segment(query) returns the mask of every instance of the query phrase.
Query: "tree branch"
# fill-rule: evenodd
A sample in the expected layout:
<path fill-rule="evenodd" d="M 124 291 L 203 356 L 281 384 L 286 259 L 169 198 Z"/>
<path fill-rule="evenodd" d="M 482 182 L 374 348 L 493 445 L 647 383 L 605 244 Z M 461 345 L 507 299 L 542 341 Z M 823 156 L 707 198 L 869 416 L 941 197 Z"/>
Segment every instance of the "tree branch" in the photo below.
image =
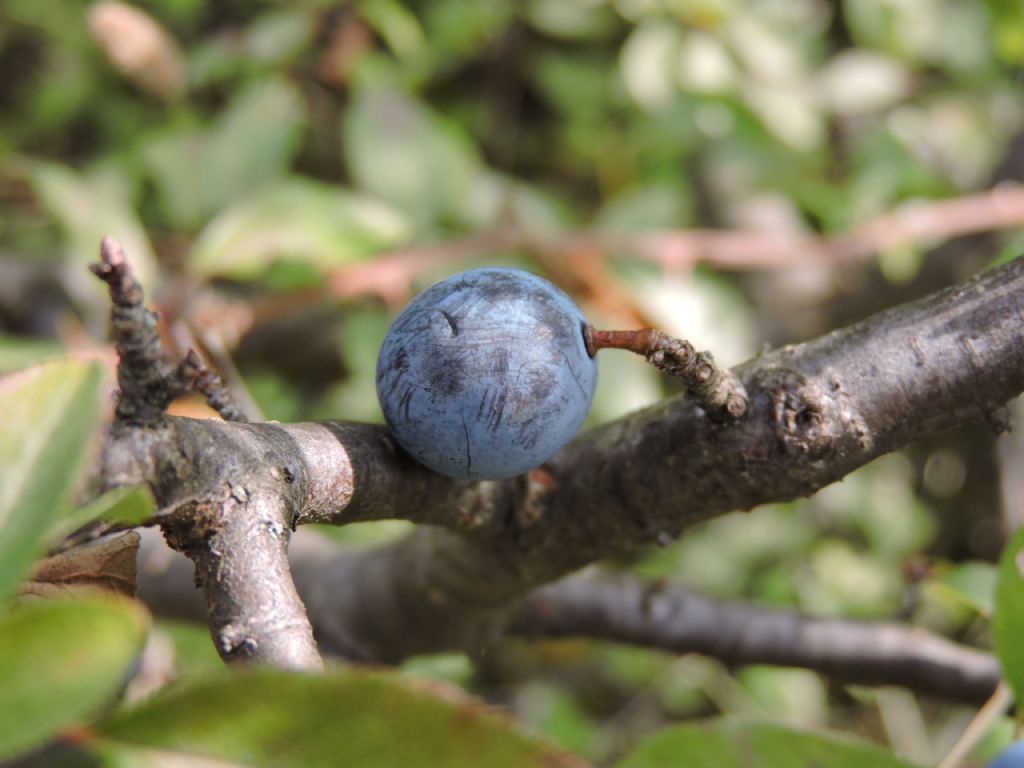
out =
<path fill-rule="evenodd" d="M 696 523 L 727 512 L 808 495 L 878 456 L 935 431 L 980 418 L 1024 389 L 1024 336 L 1021 332 L 1024 260 L 1018 259 L 963 284 L 813 341 L 770 352 L 734 370 L 749 394 L 749 408 L 741 419 L 721 424 L 685 398 L 674 398 L 632 416 L 586 432 L 543 467 L 510 481 L 467 484 L 433 475 L 402 454 L 382 427 L 345 423 L 236 425 L 169 418 L 163 445 L 151 447 L 158 456 L 230 457 L 244 452 L 251 460 L 237 466 L 231 482 L 243 485 L 274 470 L 293 476 L 297 522 L 340 523 L 398 517 L 425 524 L 403 540 L 369 552 L 311 559 L 293 569 L 299 591 L 307 596 L 324 591 L 329 599 L 308 599 L 309 615 L 326 647 L 349 656 L 393 661 L 413 653 L 475 646 L 499 630 L 506 607 L 533 589 L 592 562 L 671 540 Z M 208 477 L 198 477 L 195 464 L 167 459 L 165 472 L 125 435 L 111 443 L 110 461 L 132 480 L 149 480 L 163 507 L 208 492 Z"/>
<path fill-rule="evenodd" d="M 702 597 L 682 588 L 647 582 L 633 576 L 585 573 L 537 590 L 528 597 L 511 618 L 510 631 L 529 638 L 578 636 L 618 641 L 680 653 L 697 652 L 733 664 L 767 664 L 810 668 L 834 679 L 866 685 L 897 685 L 950 698 L 981 702 L 991 695 L 1002 675 L 997 660 L 989 654 L 961 646 L 925 630 L 895 623 L 810 617 L 794 611 Z"/>
<path fill-rule="evenodd" d="M 296 476 L 287 468 L 290 458 L 278 458 L 269 439 L 248 440 L 246 434 L 201 429 L 202 422 L 172 421 L 164 412 L 171 399 L 194 387 L 200 390 L 229 417 L 239 415 L 216 378 L 192 352 L 174 369 L 165 366 L 154 314 L 144 308 L 142 291 L 118 243 L 107 236 L 101 244 L 101 261 L 91 270 L 109 286 L 112 303 L 112 324 L 118 363 L 119 398 L 116 422 L 104 448 L 103 484 L 108 488 L 144 481 L 150 484 L 162 506 L 171 510 L 159 520 L 167 541 L 195 562 L 196 574 L 204 589 L 214 642 L 225 661 L 251 660 L 280 666 L 317 667 L 322 664 L 307 616 L 290 577 L 286 548 L 304 485 L 297 492 L 291 487 Z M 198 427 L 193 439 L 187 439 L 188 426 Z"/>
<path fill-rule="evenodd" d="M 532 591 L 513 611 L 502 631 L 527 639 L 571 636 L 616 641 L 678 653 L 699 653 L 733 664 L 771 664 L 814 669 L 842 682 L 895 685 L 956 700 L 976 702 L 986 699 L 1001 677 L 997 661 L 990 655 L 952 642 L 923 629 L 895 623 L 809 617 L 795 611 L 699 596 L 681 588 L 649 583 L 625 574 L 610 575 L 585 572 Z M 346 632 L 347 623 L 359 604 L 340 603 L 327 562 L 340 562 L 338 544 L 314 531 L 303 531 L 293 538 L 290 552 L 293 568 L 308 575 L 302 597 L 320 622 L 314 629 L 330 649 Z M 194 620 L 204 619 L 202 605 L 191 585 L 191 569 L 184 559 L 171 553 L 155 534 L 144 531 L 140 557 L 139 593 L 156 613 Z M 353 653 L 353 636 L 345 644 L 348 656 L 369 660 L 380 658 L 374 647 L 364 647 Z M 474 638 L 480 645 L 492 642 L 497 633 L 498 624 Z M 364 602 L 376 597 L 373 582 L 362 585 Z M 393 632 L 410 633 L 393 611 Z M 466 637 L 455 637 L 455 647 L 466 646 Z M 394 562 L 379 562 L 382 571 L 394 567 Z M 365 602 L 362 611 L 373 612 L 373 602 Z M 368 562 L 363 573 L 370 576 Z"/>
<path fill-rule="evenodd" d="M 1018 260 L 966 283 L 811 342 L 770 352 L 736 370 L 750 395 L 750 409 L 740 421 L 716 423 L 685 399 L 676 398 L 632 416 L 587 432 L 541 469 L 505 484 L 482 484 L 479 491 L 419 494 L 414 490 L 384 504 L 369 498 L 357 475 L 349 501 L 334 515 L 321 513 L 321 520 L 339 523 L 368 509 L 446 526 L 452 530 L 420 529 L 403 540 L 365 554 L 324 559 L 311 569 L 294 569 L 300 591 L 329 590 L 335 606 L 328 617 L 317 602 L 309 602 L 310 616 L 328 646 L 343 653 L 394 660 L 410 654 L 474 644 L 504 604 L 593 561 L 673 540 L 693 524 L 723 513 L 811 494 L 874 458 L 931 433 L 980 418 L 1024 388 L 1024 343 L 1021 328 L 1024 261 Z M 379 471 L 402 491 L 401 472 L 382 461 Z M 417 626 L 416 633 L 391 631 L 398 626 Z"/>

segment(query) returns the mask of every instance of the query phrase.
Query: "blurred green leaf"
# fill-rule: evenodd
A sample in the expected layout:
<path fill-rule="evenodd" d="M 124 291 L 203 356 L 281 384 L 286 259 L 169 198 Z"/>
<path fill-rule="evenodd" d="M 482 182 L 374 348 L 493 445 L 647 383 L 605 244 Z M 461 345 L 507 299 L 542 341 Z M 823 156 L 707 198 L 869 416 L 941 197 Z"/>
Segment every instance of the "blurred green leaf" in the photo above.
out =
<path fill-rule="evenodd" d="M 474 675 L 474 665 L 464 653 L 437 653 L 417 656 L 404 660 L 400 667 L 400 674 L 414 679 L 419 678 L 427 678 L 438 680 L 462 686 L 466 686 L 471 682 Z"/>
<path fill-rule="evenodd" d="M 187 265 L 194 273 L 257 280 L 278 260 L 294 260 L 324 271 L 372 255 L 383 249 L 396 246 L 409 236 L 409 228 L 402 216 L 379 201 L 322 183 L 296 178 L 285 179 L 242 198 L 219 215 L 203 230 L 188 257 Z"/>
<path fill-rule="evenodd" d="M 83 469 L 92 437 L 99 420 L 101 399 L 101 367 L 96 363 L 69 360 L 49 364 L 0 378 L 0 464 L 0 601 L 7 596 L 37 554 L 44 534 L 66 511 L 77 479 Z"/>
<path fill-rule="evenodd" d="M 137 602 L 97 595 L 88 599 L 32 601 L 18 606 L 0 619 L 0 741 L 0 759 L 41 744 L 58 730 L 89 716 L 116 695 L 142 646 L 148 623 L 147 616 Z"/>
<path fill-rule="evenodd" d="M 820 675 L 810 670 L 754 665 L 741 670 L 738 677 L 763 712 L 771 713 L 772 718 L 791 726 L 818 728 L 827 726 L 829 705 L 827 688 Z"/>
<path fill-rule="evenodd" d="M 259 16 L 249 25 L 244 38 L 245 53 L 252 59 L 264 65 L 284 66 L 300 55 L 312 45 L 316 27 L 315 13 L 309 7 L 282 7 Z"/>
<path fill-rule="evenodd" d="M 8 373 L 61 356 L 64 350 L 60 344 L 50 340 L 0 334 L 0 374 Z"/>
<path fill-rule="evenodd" d="M 1002 60 L 1009 64 L 1019 65 L 1024 63 L 1024 6 L 1014 0 L 987 0 L 986 5 L 990 15 L 992 31 L 994 35 L 996 51 Z"/>
<path fill-rule="evenodd" d="M 195 681 L 157 695 L 131 710 L 124 711 L 94 728 L 107 754 L 147 747 L 182 756 L 218 759 L 271 768 L 305 768 L 357 766 L 361 768 L 485 766 L 489 768 L 562 765 L 574 764 L 555 749 L 519 732 L 502 717 L 448 685 L 439 683 L 411 685 L 396 677 L 373 672 L 333 668 L 316 675 L 267 669 L 250 669 L 222 679 Z"/>
<path fill-rule="evenodd" d="M 376 364 L 381 345 L 393 318 L 389 313 L 379 308 L 366 308 L 347 314 L 341 326 L 339 341 L 342 355 L 348 374 L 345 381 L 333 388 L 330 399 L 330 406 L 335 417 L 341 416 L 347 420 L 381 422 L 382 415 L 376 394 Z"/>
<path fill-rule="evenodd" d="M 74 264 L 83 266 L 96 260 L 100 241 L 105 235 L 111 235 L 120 242 L 131 261 L 135 274 L 144 285 L 151 285 L 156 273 L 156 258 L 131 199 L 129 180 L 123 172 L 112 166 L 97 168 L 91 172 L 79 173 L 60 165 L 38 162 L 33 164 L 29 172 L 29 180 L 40 203 L 60 224 L 67 237 L 69 255 Z"/>
<path fill-rule="evenodd" d="M 238 94 L 207 132 L 186 128 L 159 134 L 145 143 L 142 149 L 142 157 L 156 184 L 163 213 L 174 226 L 195 230 L 211 216 L 250 194 L 254 188 L 272 181 L 284 175 L 299 147 L 306 120 L 305 106 L 297 89 L 282 78 L 266 78 L 255 83 Z"/>
<path fill-rule="evenodd" d="M 104 494 L 92 502 L 81 510 L 83 517 L 88 520 L 99 519 L 130 524 L 142 522 L 153 514 L 155 510 L 155 502 L 151 492 L 145 485 L 115 489 Z"/>
<path fill-rule="evenodd" d="M 1018 701 L 1024 700 L 1024 528 L 1019 528 L 1004 549 L 1000 562 L 995 593 L 995 611 L 993 623 L 996 650 L 1005 678 Z"/>
<path fill-rule="evenodd" d="M 516 705 L 524 720 L 545 736 L 561 746 L 577 754 L 588 755 L 600 733 L 600 727 L 582 708 L 572 693 L 556 686 L 537 681 L 526 685 L 518 694 Z"/>
<path fill-rule="evenodd" d="M 610 4 L 588 0 L 561 0 L 555 3 L 544 0 L 529 0 L 525 4 L 525 15 L 529 22 L 542 32 L 553 36 L 571 39 L 599 39 L 606 38 L 615 33 L 615 16 Z"/>
<path fill-rule="evenodd" d="M 878 617 L 888 615 L 897 609 L 900 603 L 903 585 L 900 573 L 878 557 L 857 550 L 846 542 L 836 539 L 823 539 L 812 554 L 813 579 L 805 579 L 800 586 L 801 606 L 810 612 L 828 615 L 846 615 L 862 617 Z"/>
<path fill-rule="evenodd" d="M 108 491 L 85 506 L 77 509 L 59 519 L 47 534 L 48 542 L 55 542 L 85 524 L 97 520 L 120 523 L 131 525 L 140 523 L 154 514 L 156 505 L 152 495 L 147 486 L 130 486 Z"/>
<path fill-rule="evenodd" d="M 684 725 L 667 728 L 644 740 L 623 760 L 617 764 L 617 768 L 660 768 L 673 765 L 684 765 L 688 768 L 827 768 L 912 768 L 911 764 L 875 746 L 837 736 L 793 730 L 769 724 L 746 723 L 729 720 L 715 720 L 706 725 Z"/>
<path fill-rule="evenodd" d="M 302 399 L 302 392 L 285 378 L 268 369 L 249 373 L 246 377 L 246 387 L 264 415 L 268 420 L 286 422 L 298 420 L 304 406 Z"/>
<path fill-rule="evenodd" d="M 957 564 L 941 573 L 936 580 L 960 601 L 969 606 L 976 612 L 989 617 L 993 616 L 998 570 L 992 564 L 981 562 L 966 562 Z"/>
<path fill-rule="evenodd" d="M 224 664 L 211 640 L 209 628 L 200 624 L 162 618 L 157 621 L 155 632 L 165 633 L 172 643 L 174 651 L 174 667 L 178 677 L 186 680 L 205 678 L 219 674 L 228 675 L 232 673 Z"/>
<path fill-rule="evenodd" d="M 346 112 L 343 124 L 342 143 L 345 159 L 357 185 L 405 211 L 422 228 L 429 228 L 445 216 L 458 216 L 465 205 L 480 164 L 474 146 L 459 129 L 413 98 L 393 89 L 373 88 L 358 91 Z"/>
<path fill-rule="evenodd" d="M 647 183 L 624 191 L 606 202 L 596 218 L 598 228 L 619 232 L 642 231 L 656 229 L 682 228 L 691 222 L 691 203 L 688 187 L 681 182 L 676 184 L 664 183 Z"/>
<path fill-rule="evenodd" d="M 359 12 L 381 36 L 397 56 L 408 56 L 419 52 L 426 42 L 422 26 L 414 14 L 398 0 L 359 0 Z"/>

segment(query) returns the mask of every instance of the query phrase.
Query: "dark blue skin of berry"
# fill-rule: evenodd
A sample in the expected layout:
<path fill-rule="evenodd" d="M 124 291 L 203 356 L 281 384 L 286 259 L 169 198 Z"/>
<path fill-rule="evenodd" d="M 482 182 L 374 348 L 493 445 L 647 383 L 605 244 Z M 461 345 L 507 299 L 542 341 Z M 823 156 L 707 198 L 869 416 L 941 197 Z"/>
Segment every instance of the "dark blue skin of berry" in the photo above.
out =
<path fill-rule="evenodd" d="M 500 479 L 519 475 L 547 461 L 575 435 L 589 410 L 596 386 L 597 363 L 587 352 L 584 335 L 586 320 L 574 302 L 558 288 L 537 275 L 514 268 L 480 268 L 454 275 L 421 292 L 398 316 L 387 333 L 378 358 L 376 377 L 378 397 L 386 420 L 398 443 L 419 462 L 444 475 L 462 479 Z"/>
<path fill-rule="evenodd" d="M 1010 746 L 998 755 L 989 763 L 987 768 L 1024 768 L 1024 741 L 1018 741 Z"/>

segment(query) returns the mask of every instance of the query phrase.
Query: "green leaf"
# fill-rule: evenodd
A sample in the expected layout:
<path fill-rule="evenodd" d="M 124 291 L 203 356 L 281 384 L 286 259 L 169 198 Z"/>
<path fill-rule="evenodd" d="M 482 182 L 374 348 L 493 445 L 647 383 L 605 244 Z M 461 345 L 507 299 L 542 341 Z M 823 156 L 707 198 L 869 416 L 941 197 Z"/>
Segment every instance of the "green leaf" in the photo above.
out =
<path fill-rule="evenodd" d="M 978 613 L 990 617 L 994 610 L 994 598 L 998 574 L 998 570 L 990 563 L 972 561 L 958 564 L 941 573 L 935 581 L 957 600 L 965 604 Z"/>
<path fill-rule="evenodd" d="M 137 602 L 97 595 L 86 599 L 33 601 L 20 605 L 0 619 L 0 741 L 0 759 L 39 746 L 58 730 L 86 718 L 116 695 L 141 648 L 148 623 L 147 616 Z"/>
<path fill-rule="evenodd" d="M 122 712 L 94 729 L 102 741 L 96 745 L 106 754 L 141 748 L 159 749 L 175 754 L 277 768 L 302 767 L 413 768 L 475 766 L 522 768 L 530 766 L 576 765 L 572 758 L 516 730 L 512 724 L 477 701 L 445 684 L 433 684 L 434 696 L 424 683 L 414 687 L 394 676 L 360 670 L 330 669 L 318 675 L 267 669 L 249 669 L 229 677 L 198 681 L 170 692 L 162 692 L 132 710 Z"/>
<path fill-rule="evenodd" d="M 395 246 L 408 237 L 409 229 L 405 219 L 387 206 L 370 198 L 317 182 L 291 178 L 257 191 L 242 199 L 215 218 L 202 232 L 188 258 L 188 267 L 199 274 L 248 279 L 260 278 L 277 260 L 293 260 L 321 270 L 327 270 Z"/>
<path fill-rule="evenodd" d="M 305 106 L 297 89 L 282 79 L 266 79 L 242 91 L 208 131 L 181 130 L 151 139 L 144 147 L 143 158 L 156 183 L 165 216 L 177 226 L 194 230 L 220 211 L 258 186 L 268 183 L 282 176 L 299 148 L 305 121 Z"/>
<path fill-rule="evenodd" d="M 995 614 L 993 624 L 996 651 L 1006 680 L 1013 691 L 1017 701 L 1024 701 L 1024 527 L 1017 530 L 1004 550 L 1000 562 L 995 594 Z"/>
<path fill-rule="evenodd" d="M 63 348 L 58 342 L 42 339 L 0 334 L 0 373 L 10 373 L 63 355 Z"/>
<path fill-rule="evenodd" d="M 140 523 L 153 515 L 156 507 L 152 494 L 146 486 L 134 486 L 111 490 L 86 505 L 61 518 L 48 534 L 47 540 L 56 541 L 89 522 L 100 519 L 110 522 L 122 523 L 131 525 Z"/>
<path fill-rule="evenodd" d="M 76 481 L 84 464 L 91 437 L 99 419 L 101 396 L 101 369 L 98 363 L 69 360 L 53 363 L 10 375 L 0 380 L 0 499 L 0 600 L 7 596 L 37 553 L 41 538 L 67 508 Z"/>
<path fill-rule="evenodd" d="M 471 189 L 480 164 L 475 148 L 463 133 L 419 102 L 396 90 L 373 88 L 358 92 L 345 116 L 342 139 L 345 158 L 356 184 L 414 216 L 421 228 L 430 226 L 444 216 L 458 216 L 469 201 Z"/>
<path fill-rule="evenodd" d="M 819 768 L 823 766 L 830 768 L 912 768 L 911 764 L 875 746 L 829 734 L 805 732 L 765 723 L 748 723 L 722 719 L 703 725 L 683 725 L 665 729 L 644 740 L 619 764 L 617 768 L 653 768 L 674 765 L 684 765 L 688 768 Z"/>
<path fill-rule="evenodd" d="M 103 236 L 110 235 L 118 239 L 131 261 L 136 275 L 143 285 L 151 285 L 156 272 L 156 258 L 131 199 L 129 185 L 124 173 L 111 166 L 98 168 L 88 173 L 78 173 L 61 165 L 39 162 L 33 164 L 29 174 L 30 183 L 41 205 L 62 227 L 67 235 L 69 255 L 76 264 L 83 265 L 96 261 L 99 244 Z"/>

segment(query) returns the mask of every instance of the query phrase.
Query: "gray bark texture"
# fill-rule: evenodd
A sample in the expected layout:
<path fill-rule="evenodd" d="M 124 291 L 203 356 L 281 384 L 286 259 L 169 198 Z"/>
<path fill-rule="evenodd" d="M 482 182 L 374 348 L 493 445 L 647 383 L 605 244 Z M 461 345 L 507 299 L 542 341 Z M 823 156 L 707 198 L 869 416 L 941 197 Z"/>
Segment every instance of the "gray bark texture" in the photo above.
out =
<path fill-rule="evenodd" d="M 349 658 L 393 662 L 416 653 L 456 649 L 479 653 L 508 629 L 513 609 L 534 590 L 600 559 L 630 554 L 675 539 L 696 523 L 728 512 L 809 495 L 876 457 L 934 432 L 983 418 L 1003 428 L 1002 405 L 1024 389 L 1024 260 L 1018 259 L 954 287 L 806 343 L 770 351 L 732 370 L 749 395 L 746 414 L 735 420 L 714 420 L 688 398 L 678 396 L 621 420 L 586 431 L 548 463 L 522 477 L 500 482 L 460 483 L 428 472 L 403 454 L 383 427 L 343 422 L 308 424 L 243 424 L 165 417 L 157 423 L 117 425 L 105 449 L 105 484 L 149 483 L 166 515 L 161 521 L 170 542 L 196 561 L 221 653 L 311 665 L 310 622 L 323 649 Z M 390 518 L 422 524 L 403 539 L 368 551 L 344 552 L 326 547 L 293 559 L 292 573 L 311 620 L 306 624 L 281 556 L 292 527 L 307 523 L 341 524 Z M 293 644 L 272 639 L 282 633 L 297 638 Z M 523 632 L 521 609 L 514 628 Z"/>

